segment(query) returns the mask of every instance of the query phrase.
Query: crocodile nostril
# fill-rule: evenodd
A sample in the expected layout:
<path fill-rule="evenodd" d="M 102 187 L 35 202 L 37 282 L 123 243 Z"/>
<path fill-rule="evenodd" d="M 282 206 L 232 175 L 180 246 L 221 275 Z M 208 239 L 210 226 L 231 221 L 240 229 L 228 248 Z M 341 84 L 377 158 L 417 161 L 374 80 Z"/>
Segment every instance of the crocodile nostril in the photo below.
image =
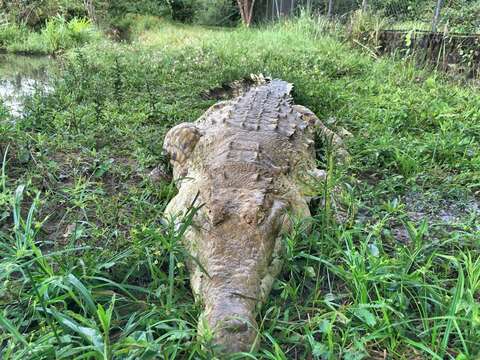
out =
<path fill-rule="evenodd" d="M 248 324 L 246 321 L 239 319 L 230 319 L 225 322 L 224 329 L 230 333 L 239 333 L 244 332 L 248 330 Z"/>

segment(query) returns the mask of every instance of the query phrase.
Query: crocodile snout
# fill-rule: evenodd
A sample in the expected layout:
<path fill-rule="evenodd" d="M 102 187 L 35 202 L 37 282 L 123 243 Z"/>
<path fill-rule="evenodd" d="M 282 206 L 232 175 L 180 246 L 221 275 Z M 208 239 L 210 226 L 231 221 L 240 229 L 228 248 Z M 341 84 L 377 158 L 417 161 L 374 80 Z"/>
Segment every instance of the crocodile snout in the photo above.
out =
<path fill-rule="evenodd" d="M 228 317 L 214 324 L 212 324 L 216 330 L 213 340 L 214 345 L 217 347 L 220 353 L 225 353 L 230 354 L 240 352 L 248 352 L 252 350 L 252 344 L 254 344 L 257 332 L 256 331 L 256 324 L 253 318 L 247 320 L 237 317 Z"/>
<path fill-rule="evenodd" d="M 252 350 L 257 336 L 257 325 L 251 308 L 251 304 L 244 304 L 234 301 L 228 301 L 213 307 L 211 311 L 207 311 L 205 315 L 209 328 L 213 330 L 214 335 L 212 341 L 218 352 L 228 354 L 240 352 L 248 352 Z"/>
<path fill-rule="evenodd" d="M 245 320 L 232 318 L 234 319 L 227 319 L 222 322 L 224 322 L 224 326 L 223 327 L 225 331 L 233 334 L 242 333 L 246 332 L 248 330 L 249 326 L 248 322 Z"/>

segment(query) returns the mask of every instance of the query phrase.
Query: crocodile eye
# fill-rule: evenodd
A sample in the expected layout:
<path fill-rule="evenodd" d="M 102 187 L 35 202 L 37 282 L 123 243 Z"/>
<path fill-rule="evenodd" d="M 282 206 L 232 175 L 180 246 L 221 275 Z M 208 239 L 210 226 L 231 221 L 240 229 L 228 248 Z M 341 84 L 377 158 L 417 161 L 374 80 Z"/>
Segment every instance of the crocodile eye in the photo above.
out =
<path fill-rule="evenodd" d="M 244 215 L 244 219 L 246 222 L 246 223 L 251 225 L 253 222 L 253 217 L 248 215 Z"/>
<path fill-rule="evenodd" d="M 265 217 L 265 212 L 263 211 L 259 211 L 259 213 L 257 215 L 257 224 L 258 224 L 262 223 Z"/>

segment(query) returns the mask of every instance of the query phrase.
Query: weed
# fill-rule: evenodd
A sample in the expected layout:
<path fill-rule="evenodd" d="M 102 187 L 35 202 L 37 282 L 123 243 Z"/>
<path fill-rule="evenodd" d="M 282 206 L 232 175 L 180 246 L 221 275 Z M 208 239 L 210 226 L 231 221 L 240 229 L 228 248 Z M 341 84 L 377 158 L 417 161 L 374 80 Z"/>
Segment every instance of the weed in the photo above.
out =
<path fill-rule="evenodd" d="M 11 25 L 0 28 L 0 47 L 14 53 L 43 54 L 51 54 L 63 50 L 69 49 L 89 42 L 100 41 L 101 35 L 88 20 L 75 18 L 68 21 L 64 18 L 59 16 L 48 20 L 40 32 L 33 31 L 23 26 L 17 25 Z"/>

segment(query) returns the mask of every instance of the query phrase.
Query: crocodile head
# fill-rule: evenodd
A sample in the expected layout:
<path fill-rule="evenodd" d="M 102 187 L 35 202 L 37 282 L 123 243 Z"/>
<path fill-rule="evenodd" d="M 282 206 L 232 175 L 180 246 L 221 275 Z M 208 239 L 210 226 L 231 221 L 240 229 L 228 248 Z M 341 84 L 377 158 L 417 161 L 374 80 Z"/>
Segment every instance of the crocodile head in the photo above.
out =
<path fill-rule="evenodd" d="M 202 224 L 202 229 L 195 229 L 194 225 L 185 237 L 202 267 L 195 264 L 191 281 L 192 288 L 204 305 L 204 311 L 199 326 L 200 333 L 211 331 L 214 343 L 220 352 L 231 353 L 253 350 L 256 346 L 257 328 L 255 312 L 264 300 L 278 271 L 278 266 L 272 266 L 278 250 L 277 241 L 283 225 L 285 204 L 257 190 L 233 188 L 229 189 L 218 189 L 217 194 L 224 195 L 210 197 L 195 219 L 195 224 Z"/>

